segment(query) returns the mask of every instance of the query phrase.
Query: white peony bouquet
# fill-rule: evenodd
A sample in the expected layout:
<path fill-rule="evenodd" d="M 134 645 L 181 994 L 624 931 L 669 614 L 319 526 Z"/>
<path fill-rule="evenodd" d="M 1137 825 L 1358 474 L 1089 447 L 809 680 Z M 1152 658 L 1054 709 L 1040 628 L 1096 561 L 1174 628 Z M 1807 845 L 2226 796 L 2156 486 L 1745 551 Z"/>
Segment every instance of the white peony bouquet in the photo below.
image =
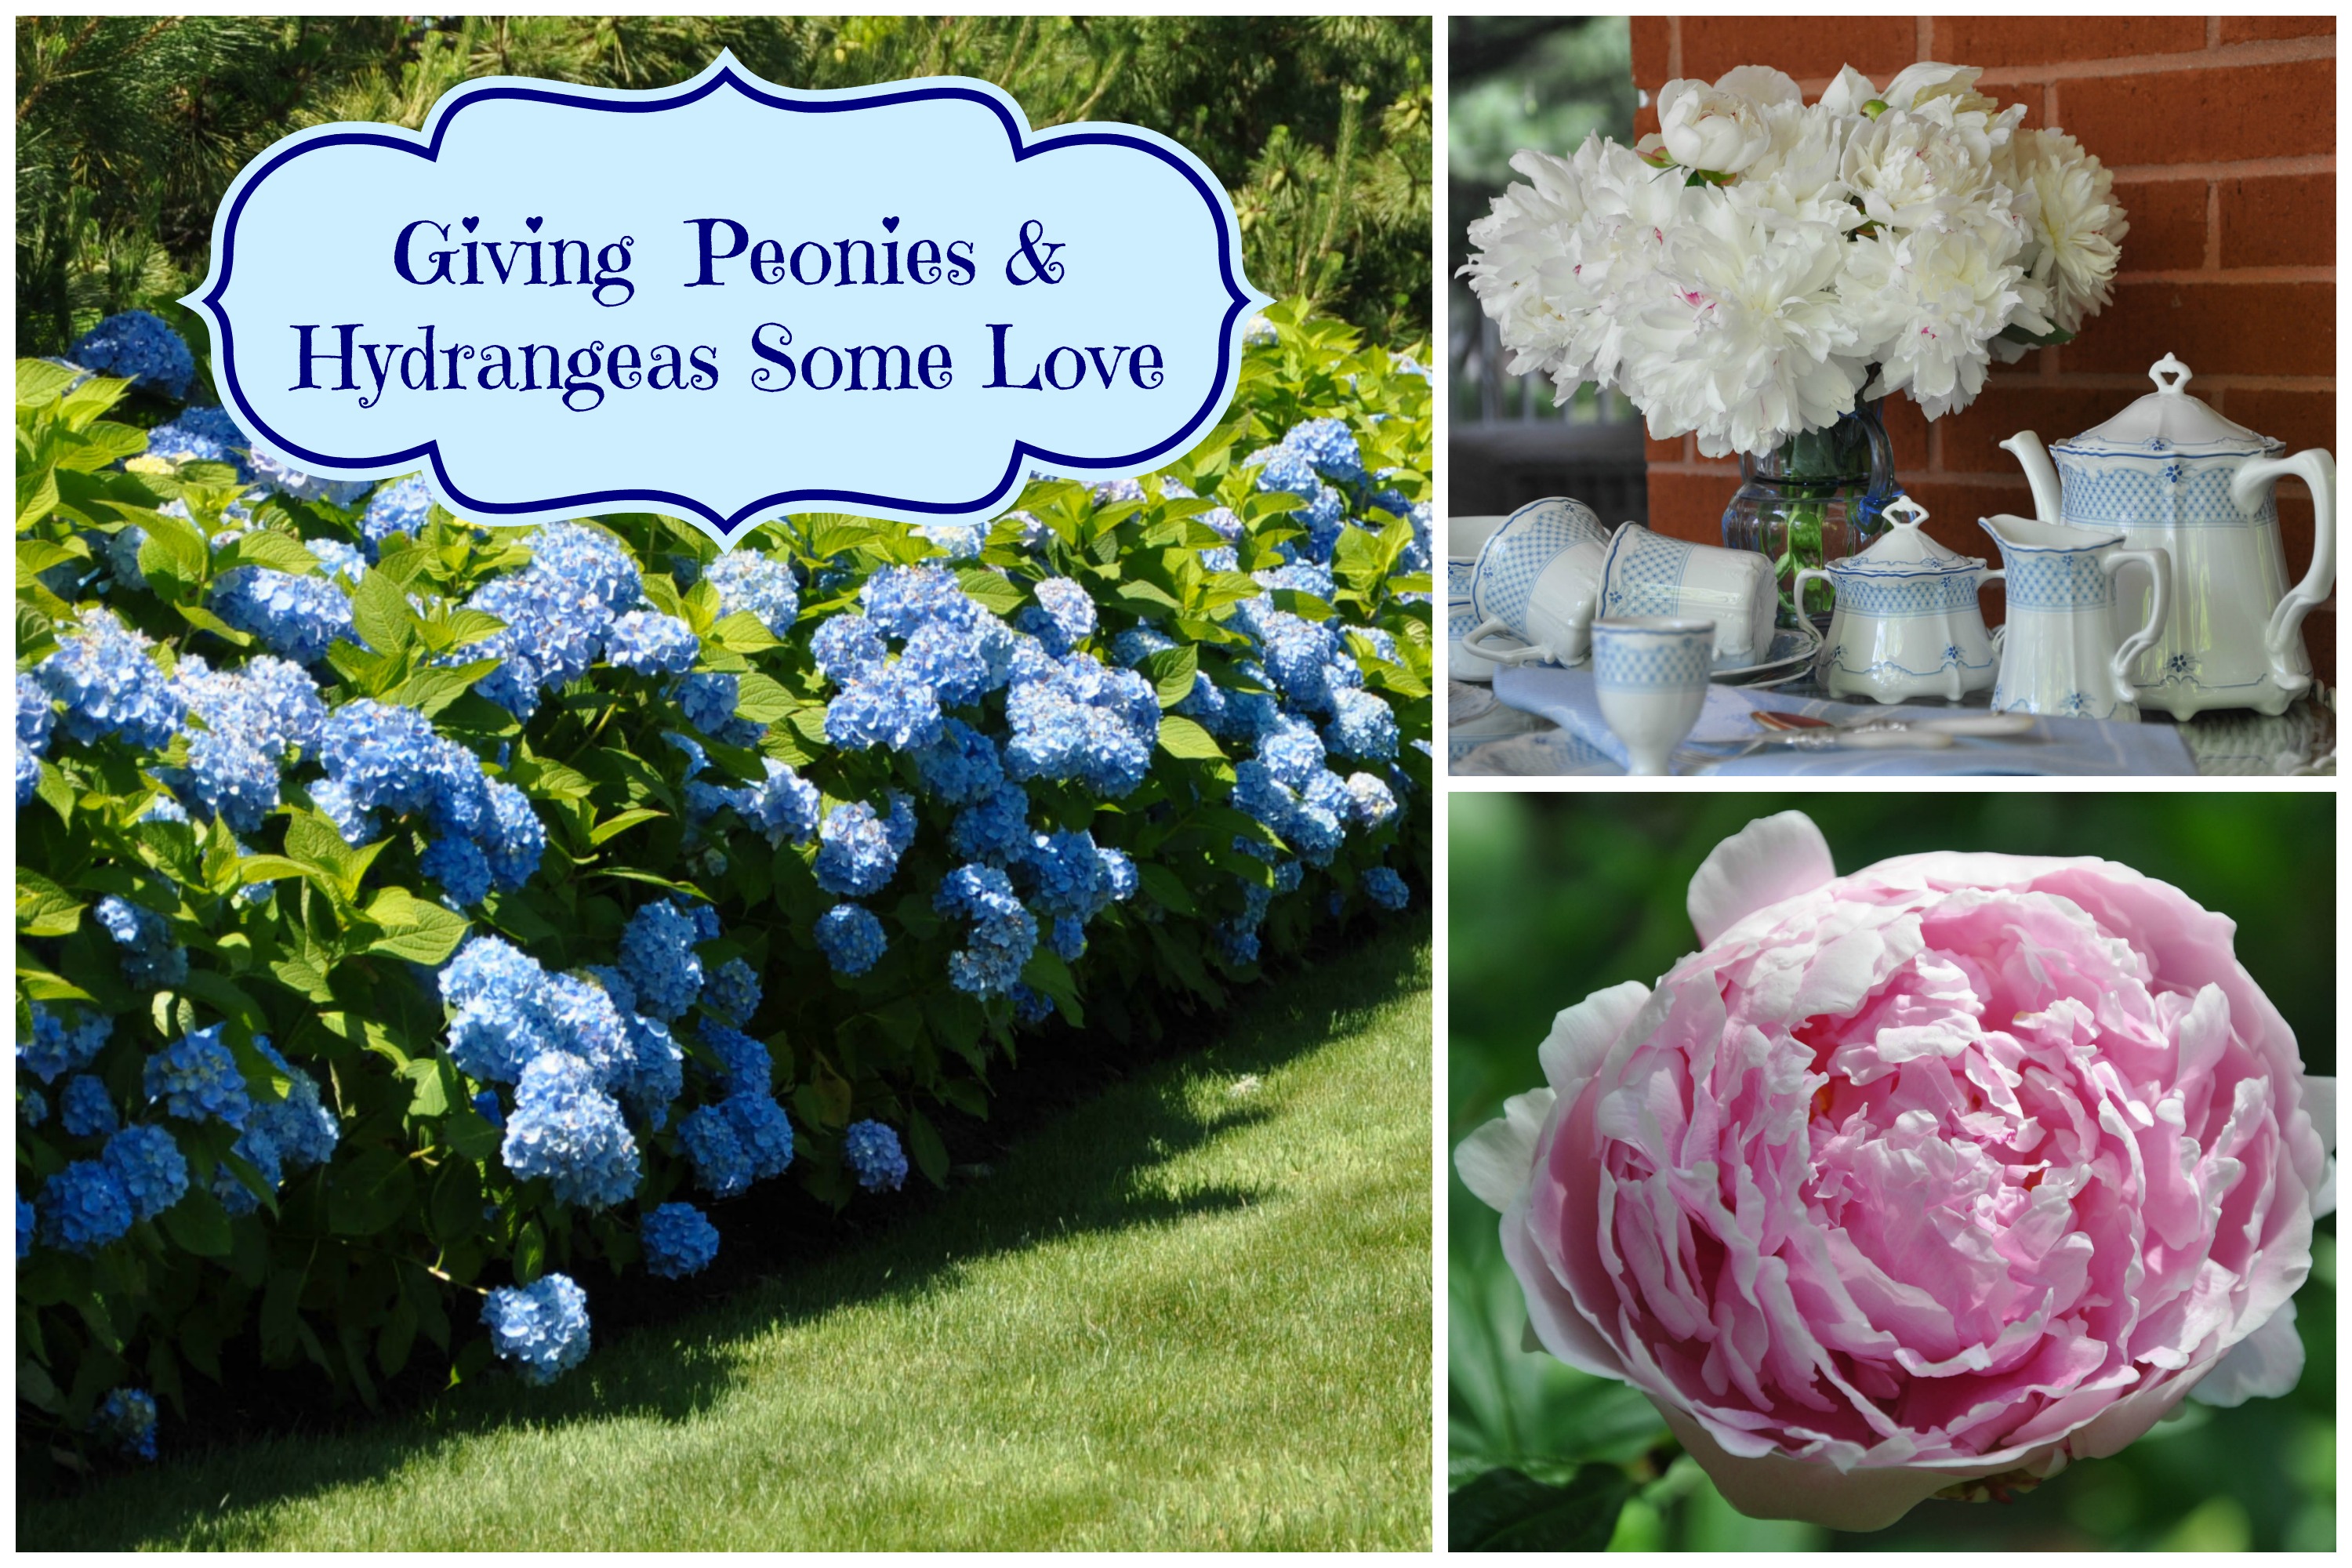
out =
<path fill-rule="evenodd" d="M 1863 399 L 1908 390 L 1931 419 L 1969 404 L 1981 388 L 1992 358 L 2012 363 L 2032 346 L 2065 342 L 2107 301 L 2126 226 L 2108 170 L 2063 132 L 2019 129 L 2024 106 L 2003 107 L 1974 89 L 1979 69 L 1924 61 L 1904 69 L 1883 91 L 1849 66 L 1811 105 L 1790 78 L 1769 67 L 1738 67 L 1711 86 L 1693 79 L 1669 81 L 1658 98 L 1661 130 L 1629 149 L 1594 134 L 1570 158 L 1523 150 L 1511 162 L 1523 175 L 1468 232 L 1478 253 L 1464 270 L 1513 354 L 1512 374 L 1547 373 L 1565 395 L 1586 380 L 1616 386 L 1643 409 L 1654 438 L 1696 432 L 1705 455 L 1765 454 L 1797 434 L 1828 427 Z"/>

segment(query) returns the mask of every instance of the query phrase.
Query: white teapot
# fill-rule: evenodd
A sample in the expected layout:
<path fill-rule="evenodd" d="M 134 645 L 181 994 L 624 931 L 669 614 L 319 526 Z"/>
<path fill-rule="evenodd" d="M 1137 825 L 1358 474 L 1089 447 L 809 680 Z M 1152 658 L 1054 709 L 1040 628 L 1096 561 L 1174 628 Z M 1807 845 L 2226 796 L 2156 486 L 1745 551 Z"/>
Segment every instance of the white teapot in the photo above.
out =
<path fill-rule="evenodd" d="M 2149 372 L 2158 387 L 2105 423 L 2045 452 L 2035 434 L 2022 431 L 2002 444 L 2025 468 L 2040 521 L 2123 532 L 2128 547 L 2166 551 L 2171 563 L 2171 604 L 2160 635 L 2129 670 L 2138 702 L 2183 719 L 2206 709 L 2252 708 L 2275 716 L 2311 684 L 2312 669 L 2298 632 L 2307 612 L 2328 598 L 2334 584 L 2334 468 L 2329 452 L 2315 447 L 2282 458 L 2283 444 L 2231 422 L 2183 390 L 2191 371 L 2169 353 Z M 2302 477 L 2314 496 L 2315 533 L 2312 564 L 2290 592 L 2273 490 L 2277 478 Z M 2145 591 L 2118 606 L 2135 624 L 2147 609 Z"/>

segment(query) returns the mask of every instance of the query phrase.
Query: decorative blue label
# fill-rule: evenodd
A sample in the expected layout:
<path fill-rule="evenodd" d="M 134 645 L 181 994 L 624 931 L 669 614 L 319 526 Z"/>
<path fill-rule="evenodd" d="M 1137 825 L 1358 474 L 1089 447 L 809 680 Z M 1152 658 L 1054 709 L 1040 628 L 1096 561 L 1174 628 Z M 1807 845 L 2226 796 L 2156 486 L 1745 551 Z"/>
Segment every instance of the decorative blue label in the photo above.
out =
<path fill-rule="evenodd" d="M 985 517 L 1003 508 L 1032 471 L 1111 478 L 1155 468 L 1211 429 L 1234 394 L 1244 318 L 1269 300 L 1243 278 L 1238 225 L 1226 192 L 1192 153 L 1150 130 L 1090 122 L 1033 132 L 1016 101 L 992 83 L 950 77 L 826 92 L 775 87 L 724 55 L 689 83 L 643 92 L 507 78 L 468 81 L 441 99 L 422 132 L 354 123 L 314 127 L 278 142 L 239 174 L 215 217 L 211 276 L 186 301 L 212 321 L 215 380 L 229 414 L 260 447 L 303 469 L 354 479 L 423 470 L 444 505 L 485 521 L 517 522 L 633 508 L 685 515 L 721 540 L 778 513 L 836 510 L 916 521 Z"/>

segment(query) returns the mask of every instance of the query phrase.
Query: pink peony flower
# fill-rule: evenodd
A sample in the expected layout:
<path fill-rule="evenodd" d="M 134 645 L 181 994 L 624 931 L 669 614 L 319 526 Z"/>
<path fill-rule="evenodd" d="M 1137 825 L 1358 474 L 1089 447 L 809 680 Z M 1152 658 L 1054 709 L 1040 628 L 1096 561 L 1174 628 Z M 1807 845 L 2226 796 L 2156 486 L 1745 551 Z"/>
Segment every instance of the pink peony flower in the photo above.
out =
<path fill-rule="evenodd" d="M 1540 1055 L 1549 1086 L 1518 1097 L 1456 1151 L 1465 1184 L 1503 1213 L 1502 1240 L 1544 1348 L 1573 1366 L 1639 1387 L 1736 1508 L 1847 1530 L 1882 1529 L 1937 1491 L 2052 1476 L 2071 1460 L 2118 1452 L 2189 1394 L 2221 1405 L 2288 1392 L 2303 1368 L 2291 1298 L 2308 1272 L 2314 1219 L 2333 1210 L 2333 1079 L 2305 1077 L 2292 1033 L 2232 954 L 2233 925 L 2168 886 L 2108 861 L 1942 853 L 1899 858 L 1839 879 L 1815 825 L 1792 812 L 1757 822 L 1717 848 L 1692 882 L 1688 907 L 1704 946 L 1650 988 L 1628 982 L 1560 1013 Z"/>

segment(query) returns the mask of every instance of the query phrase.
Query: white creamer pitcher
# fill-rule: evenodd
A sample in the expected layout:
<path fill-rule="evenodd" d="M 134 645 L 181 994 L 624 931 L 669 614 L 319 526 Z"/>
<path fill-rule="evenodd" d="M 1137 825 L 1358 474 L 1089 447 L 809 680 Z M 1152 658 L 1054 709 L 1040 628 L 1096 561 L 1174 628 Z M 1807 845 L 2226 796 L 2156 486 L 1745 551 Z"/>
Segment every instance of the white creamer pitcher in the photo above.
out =
<path fill-rule="evenodd" d="M 2000 668 L 1992 696 L 1993 710 L 2133 721 L 2140 718 L 2129 667 L 2160 636 L 2170 599 L 2170 566 L 2163 550 L 2125 550 L 2122 532 L 2035 521 L 2005 514 L 1979 520 L 2001 550 L 2008 608 Z M 2152 607 L 2137 632 L 2119 645 L 2116 621 L 2117 573 L 2132 564 L 2146 566 L 2152 583 Z"/>

